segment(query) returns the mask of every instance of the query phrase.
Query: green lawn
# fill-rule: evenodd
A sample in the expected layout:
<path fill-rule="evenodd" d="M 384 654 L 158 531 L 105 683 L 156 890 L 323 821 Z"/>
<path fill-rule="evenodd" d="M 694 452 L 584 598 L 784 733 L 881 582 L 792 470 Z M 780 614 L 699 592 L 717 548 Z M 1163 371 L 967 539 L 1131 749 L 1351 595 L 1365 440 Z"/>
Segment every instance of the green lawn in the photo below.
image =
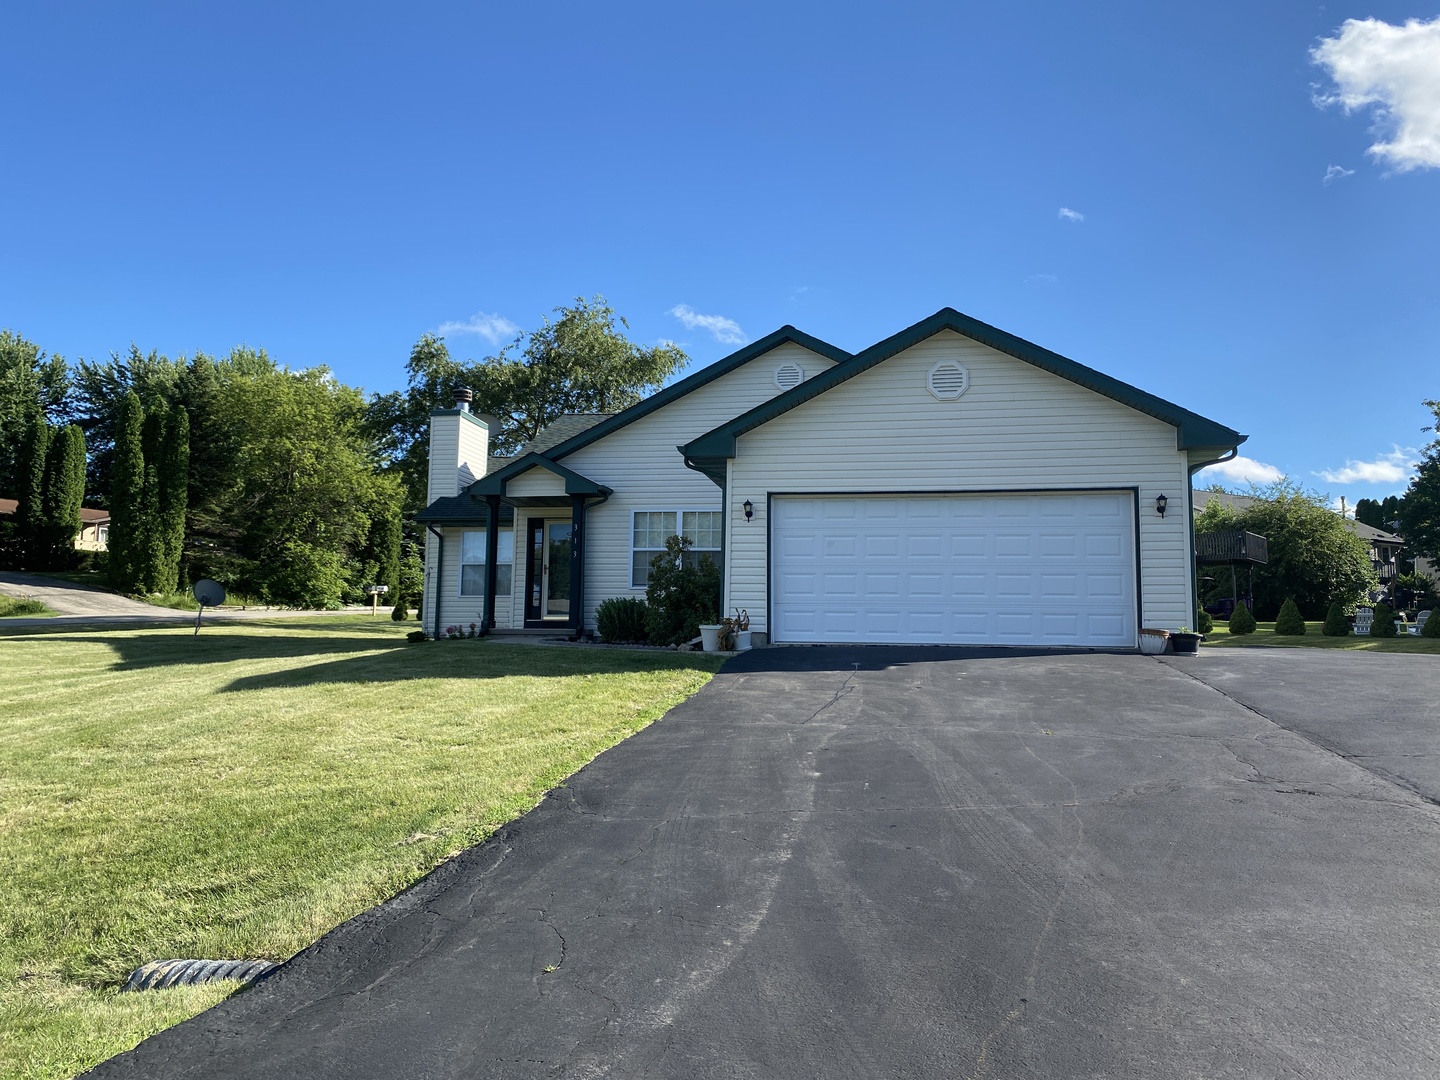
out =
<path fill-rule="evenodd" d="M 701 655 L 497 644 L 489 641 L 404 643 L 409 624 L 341 616 L 211 626 L 104 632 L 27 627 L 0 628 L 7 705 L 0 713 L 0 1078 L 68 1077 L 223 998 L 234 985 L 127 994 L 116 992 L 128 971 L 149 960 L 177 957 L 288 957 L 340 922 L 413 883 L 448 856 L 481 841 L 603 750 L 643 727 L 708 681 L 719 662 Z"/>
<path fill-rule="evenodd" d="M 1323 621 L 1306 622 L 1306 634 L 1302 636 L 1275 635 L 1273 622 L 1258 622 L 1256 632 L 1250 635 L 1231 636 L 1227 622 L 1216 620 L 1212 632 L 1206 635 L 1202 648 L 1267 646 L 1341 649 L 1377 652 L 1440 654 L 1440 639 L 1428 639 L 1405 635 L 1389 639 L 1351 635 L 1344 637 L 1327 637 L 1322 634 Z"/>

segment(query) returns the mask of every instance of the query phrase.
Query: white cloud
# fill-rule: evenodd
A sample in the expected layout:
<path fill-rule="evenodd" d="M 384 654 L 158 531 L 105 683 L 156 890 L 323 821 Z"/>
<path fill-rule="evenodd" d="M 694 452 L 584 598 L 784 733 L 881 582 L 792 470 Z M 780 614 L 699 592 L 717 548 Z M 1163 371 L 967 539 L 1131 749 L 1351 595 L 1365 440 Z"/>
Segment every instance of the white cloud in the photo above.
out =
<path fill-rule="evenodd" d="M 707 330 L 718 341 L 724 344 L 744 345 L 749 340 L 736 322 L 726 317 L 718 315 L 702 315 L 683 303 L 669 310 L 670 314 L 678 319 L 689 329 L 701 328 Z"/>
<path fill-rule="evenodd" d="M 1242 456 L 1238 456 L 1230 460 L 1206 467 L 1196 474 L 1195 487 L 1202 487 L 1221 478 L 1232 482 L 1262 484 L 1273 483 L 1283 478 L 1284 473 L 1276 467 Z"/>
<path fill-rule="evenodd" d="M 481 312 L 473 315 L 465 322 L 446 321 L 437 329 L 437 334 L 442 337 L 457 335 L 472 334 L 485 338 L 492 345 L 499 345 L 502 340 L 508 341 L 520 333 L 520 328 L 499 314 L 489 314 Z"/>
<path fill-rule="evenodd" d="M 1327 185 L 1335 180 L 1354 175 L 1355 170 L 1346 169 L 1340 166 L 1332 164 L 1328 166 L 1322 182 Z"/>
<path fill-rule="evenodd" d="M 1324 470 L 1314 473 L 1327 482 L 1341 484 L 1365 483 L 1372 484 L 1399 484 L 1407 479 L 1411 471 L 1418 462 L 1418 451 L 1413 448 L 1401 448 L 1397 446 L 1389 454 L 1385 454 L 1370 462 L 1348 460 L 1343 468 L 1332 470 Z"/>
<path fill-rule="evenodd" d="M 1316 95 L 1315 103 L 1322 107 L 1339 103 L 1347 113 L 1374 105 L 1380 139 L 1367 151 L 1403 172 L 1418 168 L 1440 167 L 1440 17 L 1426 23 L 1412 18 L 1400 27 L 1372 18 L 1346 20 L 1336 37 L 1323 39 L 1311 52 L 1313 62 L 1327 69 L 1337 87 L 1332 93 Z"/>
<path fill-rule="evenodd" d="M 1030 274 L 1024 279 L 1024 283 L 1037 282 L 1047 284 L 1053 284 L 1058 282 L 1058 278 L 1055 274 L 1047 273 Z"/>
<path fill-rule="evenodd" d="M 1085 218 L 1084 214 L 1067 207 L 1061 207 L 1058 211 L 1057 217 L 1064 220 L 1075 222 L 1083 222 Z"/>

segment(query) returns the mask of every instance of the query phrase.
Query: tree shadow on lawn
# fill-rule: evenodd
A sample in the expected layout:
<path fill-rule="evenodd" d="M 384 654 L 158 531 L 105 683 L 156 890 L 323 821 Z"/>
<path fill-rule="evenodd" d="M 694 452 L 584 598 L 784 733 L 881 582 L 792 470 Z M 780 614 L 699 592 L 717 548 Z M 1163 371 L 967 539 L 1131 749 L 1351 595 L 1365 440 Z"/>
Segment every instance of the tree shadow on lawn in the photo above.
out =
<path fill-rule="evenodd" d="M 431 679 L 494 679 L 515 676 L 554 678 L 588 675 L 628 674 L 677 670 L 701 670 L 714 673 L 719 666 L 715 659 L 699 654 L 591 649 L 580 647 L 549 647 L 483 642 L 430 643 L 377 655 L 328 660 L 296 668 L 241 677 L 222 688 L 222 693 L 336 683 L 368 684 Z"/>
<path fill-rule="evenodd" d="M 337 655 L 400 649 L 406 644 L 405 640 L 377 635 L 370 638 L 341 634 L 333 636 L 243 634 L 208 628 L 196 637 L 191 629 L 175 629 L 132 636 L 123 634 L 69 635 L 68 641 L 104 645 L 119 655 L 113 671 L 132 671 L 195 664 L 214 664 L 323 655 Z"/>

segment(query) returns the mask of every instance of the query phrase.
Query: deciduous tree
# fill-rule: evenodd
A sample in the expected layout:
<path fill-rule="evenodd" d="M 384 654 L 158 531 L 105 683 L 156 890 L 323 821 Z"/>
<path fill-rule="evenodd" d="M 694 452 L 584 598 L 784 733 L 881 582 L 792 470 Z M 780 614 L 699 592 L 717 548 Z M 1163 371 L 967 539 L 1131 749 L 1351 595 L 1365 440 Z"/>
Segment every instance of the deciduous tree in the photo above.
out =
<path fill-rule="evenodd" d="M 1293 597 L 1302 616 L 1320 620 L 1333 600 L 1352 607 L 1377 580 L 1367 544 L 1347 528 L 1345 522 L 1329 508 L 1326 498 L 1285 479 L 1270 485 L 1252 488 L 1253 505 L 1233 510 L 1215 499 L 1196 516 L 1197 533 L 1241 529 L 1267 537 L 1269 564 L 1255 567 L 1255 615 L 1262 619 L 1274 619 L 1286 597 Z"/>

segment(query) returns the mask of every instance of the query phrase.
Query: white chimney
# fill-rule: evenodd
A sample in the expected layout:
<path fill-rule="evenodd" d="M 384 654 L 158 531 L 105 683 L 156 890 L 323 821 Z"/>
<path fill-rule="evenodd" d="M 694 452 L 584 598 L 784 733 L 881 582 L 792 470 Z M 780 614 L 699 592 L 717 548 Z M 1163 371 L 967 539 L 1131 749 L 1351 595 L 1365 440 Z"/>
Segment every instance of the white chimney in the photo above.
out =
<path fill-rule="evenodd" d="M 456 408 L 431 413 L 427 505 L 440 498 L 453 497 L 485 474 L 488 460 L 489 427 L 485 422 L 469 410 L 473 395 L 469 389 L 462 388 L 456 391 Z"/>

